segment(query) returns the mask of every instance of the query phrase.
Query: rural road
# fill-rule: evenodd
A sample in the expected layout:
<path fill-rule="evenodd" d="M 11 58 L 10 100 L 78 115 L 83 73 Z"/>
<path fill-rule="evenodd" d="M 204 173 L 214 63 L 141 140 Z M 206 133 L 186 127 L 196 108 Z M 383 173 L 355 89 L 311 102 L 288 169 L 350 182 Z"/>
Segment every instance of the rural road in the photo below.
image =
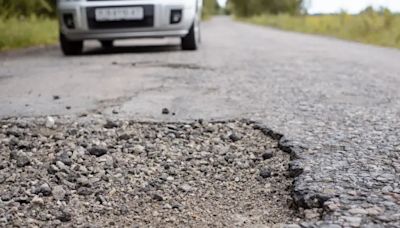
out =
<path fill-rule="evenodd" d="M 281 144 L 295 155 L 291 165 L 292 169 L 302 172 L 295 178 L 293 195 L 297 204 L 310 209 L 305 221 L 314 226 L 339 227 L 334 224 L 357 227 L 400 227 L 400 51 L 392 49 L 371 46 L 329 38 L 282 31 L 235 22 L 228 18 L 218 17 L 203 24 L 203 45 L 198 52 L 187 52 L 179 51 L 175 40 L 148 41 L 135 41 L 136 46 L 118 47 L 108 52 L 99 49 L 91 43 L 85 55 L 71 58 L 63 57 L 57 48 L 50 48 L 37 51 L 0 54 L 0 117 L 21 116 L 72 115 L 83 113 L 100 112 L 107 116 L 124 119 L 166 121 L 184 121 L 196 119 L 216 120 L 249 119 L 261 122 L 275 131 L 284 134 Z M 173 115 L 161 115 L 162 108 L 168 108 Z M 60 96 L 55 101 L 52 96 Z M 133 44 L 124 42 L 120 45 Z"/>

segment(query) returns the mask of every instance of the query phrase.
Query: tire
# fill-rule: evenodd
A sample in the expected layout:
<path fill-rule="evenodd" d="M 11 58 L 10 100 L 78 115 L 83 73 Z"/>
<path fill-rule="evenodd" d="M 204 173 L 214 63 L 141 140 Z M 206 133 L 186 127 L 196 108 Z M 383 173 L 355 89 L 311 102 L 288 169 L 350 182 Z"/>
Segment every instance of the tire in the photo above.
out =
<path fill-rule="evenodd" d="M 181 46 L 183 50 L 197 50 L 199 46 L 200 40 L 200 27 L 198 22 L 196 23 L 195 21 L 191 27 L 188 34 L 184 37 L 181 38 Z"/>
<path fill-rule="evenodd" d="M 60 33 L 60 41 L 61 49 L 64 55 L 69 56 L 74 55 L 78 55 L 82 54 L 83 48 L 83 41 L 72 41 L 68 39 L 67 38 L 64 34 Z"/>
<path fill-rule="evenodd" d="M 100 41 L 102 48 L 107 49 L 112 48 L 113 46 L 113 42 L 114 44 L 113 40 L 102 40 Z"/>

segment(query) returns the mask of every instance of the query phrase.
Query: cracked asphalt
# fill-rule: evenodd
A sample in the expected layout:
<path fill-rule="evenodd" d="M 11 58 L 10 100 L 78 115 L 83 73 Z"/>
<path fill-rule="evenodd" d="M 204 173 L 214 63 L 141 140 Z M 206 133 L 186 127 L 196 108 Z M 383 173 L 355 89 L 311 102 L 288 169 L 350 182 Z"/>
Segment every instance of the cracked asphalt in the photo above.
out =
<path fill-rule="evenodd" d="M 293 197 L 297 205 L 306 209 L 303 227 L 400 227 L 400 101 L 399 97 L 400 78 L 399 51 L 329 38 L 281 31 L 235 22 L 228 18 L 218 17 L 203 24 L 203 46 L 198 52 L 180 52 L 176 40 L 140 40 L 133 43 L 122 42 L 119 47 L 109 51 L 99 50 L 95 43 L 90 43 L 86 55 L 65 59 L 56 47 L 0 54 L 0 117 L 16 116 L 77 115 L 83 113 L 100 113 L 114 118 L 162 121 L 184 121 L 198 119 L 214 120 L 249 119 L 261 122 L 274 131 L 276 135 L 282 134 L 280 145 L 282 149 L 292 154 L 291 168 L 296 175 L 293 188 Z M 171 115 L 161 115 L 162 108 L 169 108 Z"/>

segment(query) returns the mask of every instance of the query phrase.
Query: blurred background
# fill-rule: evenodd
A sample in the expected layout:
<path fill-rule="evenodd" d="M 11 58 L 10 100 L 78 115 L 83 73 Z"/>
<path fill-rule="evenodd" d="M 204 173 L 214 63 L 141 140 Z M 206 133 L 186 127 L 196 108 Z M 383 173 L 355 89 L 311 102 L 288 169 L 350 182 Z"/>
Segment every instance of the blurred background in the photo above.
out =
<path fill-rule="evenodd" d="M 245 0 L 204 0 L 204 7 L 203 16 L 204 20 L 208 20 L 214 15 L 232 15 L 235 20 L 261 25 L 270 26 L 282 29 L 309 33 L 326 35 L 366 43 L 400 48 L 400 1 L 396 0 Z M 0 51 L 39 45 L 50 45 L 58 42 L 58 25 L 56 19 L 55 0 L 0 0 Z"/>

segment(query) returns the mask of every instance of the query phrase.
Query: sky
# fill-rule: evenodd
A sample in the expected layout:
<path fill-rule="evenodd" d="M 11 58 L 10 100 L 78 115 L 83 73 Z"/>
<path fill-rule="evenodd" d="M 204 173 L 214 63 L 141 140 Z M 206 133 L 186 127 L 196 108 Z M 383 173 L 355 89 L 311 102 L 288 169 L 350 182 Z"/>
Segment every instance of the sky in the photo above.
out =
<path fill-rule="evenodd" d="M 400 12 L 400 0 L 305 0 L 310 2 L 309 13 L 331 13 L 340 12 L 342 9 L 350 13 L 357 13 L 366 8 L 366 7 L 371 5 L 377 7 L 383 6 L 388 8 L 392 11 Z M 219 3 L 223 5 L 225 4 L 226 0 L 218 0 Z"/>

